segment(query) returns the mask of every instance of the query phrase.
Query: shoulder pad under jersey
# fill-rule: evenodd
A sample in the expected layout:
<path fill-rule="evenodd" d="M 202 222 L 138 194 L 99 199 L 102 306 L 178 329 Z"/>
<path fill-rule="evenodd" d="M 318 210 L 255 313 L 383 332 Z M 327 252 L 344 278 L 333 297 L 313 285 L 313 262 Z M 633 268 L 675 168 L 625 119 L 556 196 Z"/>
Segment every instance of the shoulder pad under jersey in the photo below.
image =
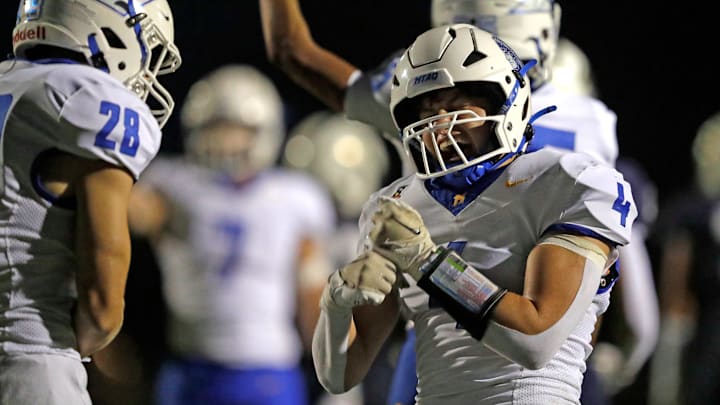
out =
<path fill-rule="evenodd" d="M 98 158 L 115 165 L 127 168 L 136 179 L 158 152 L 161 140 L 161 132 L 158 124 L 146 104 L 120 82 L 106 73 L 90 67 L 77 65 L 67 65 L 50 74 L 47 79 L 46 85 L 48 96 L 58 109 L 58 121 L 61 127 L 57 134 L 57 147 L 68 152 L 91 158 Z"/>
<path fill-rule="evenodd" d="M 573 194 L 580 199 L 568 208 L 563 215 L 562 222 L 583 226 L 620 245 L 629 244 L 632 225 L 637 216 L 637 208 L 633 199 L 630 185 L 617 170 L 595 160 L 584 154 L 569 153 L 560 159 L 561 168 L 574 180 L 574 186 L 577 190 Z"/>

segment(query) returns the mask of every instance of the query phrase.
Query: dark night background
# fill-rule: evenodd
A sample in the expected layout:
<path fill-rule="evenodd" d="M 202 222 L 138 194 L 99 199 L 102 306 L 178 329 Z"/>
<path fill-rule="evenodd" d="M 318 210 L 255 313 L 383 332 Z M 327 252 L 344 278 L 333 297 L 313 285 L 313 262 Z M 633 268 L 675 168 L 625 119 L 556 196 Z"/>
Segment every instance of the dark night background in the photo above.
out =
<path fill-rule="evenodd" d="M 717 16 L 702 7 L 672 8 L 648 0 L 627 2 L 562 1 L 563 11 L 561 33 L 573 40 L 587 52 L 593 64 L 601 98 L 618 114 L 618 131 L 621 154 L 640 160 L 659 187 L 660 197 L 665 197 L 691 182 L 692 172 L 689 147 L 700 122 L 720 108 L 720 101 L 715 97 L 718 87 L 713 54 Z M 267 72 L 276 82 L 287 103 L 289 127 L 306 114 L 324 107 L 267 62 L 260 28 L 258 4 L 253 0 L 170 0 L 176 19 L 176 41 L 184 60 L 181 70 L 162 79 L 180 106 L 191 83 L 205 73 L 223 63 L 250 63 Z M 317 42 L 342 56 L 360 68 L 371 68 L 396 49 L 409 45 L 418 33 L 429 27 L 429 0 L 365 0 L 361 1 L 313 0 L 301 2 L 304 12 Z M 11 51 L 11 33 L 17 8 L 16 1 L 4 0 L 2 4 L 2 55 Z M 165 129 L 164 148 L 168 151 L 179 150 L 178 109 Z"/>

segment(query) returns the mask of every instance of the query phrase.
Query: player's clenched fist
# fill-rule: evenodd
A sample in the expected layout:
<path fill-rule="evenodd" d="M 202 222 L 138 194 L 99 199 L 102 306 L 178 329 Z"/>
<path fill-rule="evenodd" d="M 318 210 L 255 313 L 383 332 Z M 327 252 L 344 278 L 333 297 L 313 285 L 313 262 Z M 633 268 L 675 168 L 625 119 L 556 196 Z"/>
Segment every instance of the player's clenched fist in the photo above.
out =
<path fill-rule="evenodd" d="M 374 251 L 367 251 L 341 269 L 331 275 L 324 299 L 330 298 L 335 305 L 347 308 L 367 304 L 379 304 L 383 302 L 386 295 L 390 293 L 397 277 L 395 264 Z"/>
<path fill-rule="evenodd" d="M 419 213 L 413 208 L 400 200 L 384 197 L 379 200 L 379 207 L 372 217 L 373 227 L 369 235 L 369 239 L 372 244 L 372 249 L 393 262 L 400 271 L 407 272 L 417 281 L 421 276 L 419 268 L 436 248 L 429 234 Z"/>

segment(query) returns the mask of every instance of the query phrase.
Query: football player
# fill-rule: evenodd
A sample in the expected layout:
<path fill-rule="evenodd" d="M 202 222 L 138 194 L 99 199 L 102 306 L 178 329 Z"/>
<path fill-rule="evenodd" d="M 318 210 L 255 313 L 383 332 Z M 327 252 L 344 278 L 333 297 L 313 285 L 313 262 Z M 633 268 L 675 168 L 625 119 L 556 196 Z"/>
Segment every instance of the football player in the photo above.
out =
<path fill-rule="evenodd" d="M 157 80 L 157 76 L 175 71 L 182 62 L 174 42 L 173 17 L 167 1 L 51 0 L 22 0 L 13 32 L 13 56 L 0 64 L 0 134 L 1 190 L 0 229 L 3 234 L 0 274 L 0 404 L 88 404 L 87 375 L 80 358 L 93 355 L 112 341 L 123 324 L 124 294 L 130 258 L 130 238 L 127 222 L 127 205 L 132 185 L 157 153 L 161 140 L 161 127 L 172 113 L 173 99 Z"/>
<path fill-rule="evenodd" d="M 304 347 L 308 352 L 314 326 L 318 316 L 318 300 L 331 267 L 322 249 L 336 223 L 331 197 L 319 183 L 305 174 L 274 168 L 284 136 L 283 105 L 274 83 L 251 65 L 227 65 L 212 71 L 191 86 L 181 112 L 184 137 L 185 156 L 159 157 L 148 169 L 131 196 L 130 227 L 139 234 L 147 236 L 155 250 L 162 276 L 164 297 L 169 311 L 168 342 L 172 356 L 159 371 L 157 399 L 159 404 L 234 403 L 248 401 L 266 404 L 305 404 L 307 395 L 300 362 Z"/>
<path fill-rule="evenodd" d="M 496 37 L 467 23 L 434 28 L 420 35 L 400 59 L 392 79 L 390 110 L 397 128 L 402 130 L 404 148 L 416 166 L 416 174 L 401 178 L 374 194 L 366 204 L 360 222 L 363 238 L 358 258 L 332 274 L 321 299 L 322 312 L 313 338 L 313 356 L 320 381 L 331 392 L 343 392 L 361 381 L 399 316 L 401 306 L 409 313 L 417 335 L 418 402 L 433 404 L 504 403 L 525 404 L 552 403 L 578 404 L 585 361 L 592 350 L 591 337 L 598 316 L 609 306 L 609 294 L 598 293 L 598 285 L 609 292 L 617 274 L 612 271 L 619 247 L 628 243 L 637 213 L 628 183 L 610 165 L 588 155 L 549 147 L 525 154 L 533 133 L 532 122 L 546 111 L 532 114 L 529 73 L 534 61 L 522 64 L 510 47 Z M 358 333 L 352 341 L 346 340 L 351 322 Z"/>

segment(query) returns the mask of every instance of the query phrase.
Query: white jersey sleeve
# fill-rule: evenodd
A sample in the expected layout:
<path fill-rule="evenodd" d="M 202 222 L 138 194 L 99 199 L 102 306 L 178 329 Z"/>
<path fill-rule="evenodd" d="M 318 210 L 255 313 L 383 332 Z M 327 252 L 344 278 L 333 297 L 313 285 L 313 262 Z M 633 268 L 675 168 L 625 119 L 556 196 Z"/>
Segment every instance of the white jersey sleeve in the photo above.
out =
<path fill-rule="evenodd" d="M 376 68 L 368 72 L 364 72 L 357 76 L 353 75 L 345 93 L 344 111 L 347 117 L 367 124 L 379 129 L 386 140 L 391 143 L 397 153 L 402 165 L 402 176 L 415 173 L 416 169 L 412 161 L 405 152 L 402 142 L 401 130 L 395 127 L 389 108 L 391 83 L 393 72 L 403 52 L 399 50 L 386 59 Z"/>
<path fill-rule="evenodd" d="M 353 82 L 349 84 L 346 91 L 344 108 L 347 118 L 360 121 L 378 128 L 391 137 L 399 136 L 399 132 L 394 123 L 389 109 L 390 93 L 393 72 L 403 51 L 396 51 L 373 70 L 363 73 Z"/>
<path fill-rule="evenodd" d="M 615 113 L 599 100 L 591 97 L 562 93 L 550 83 L 533 92 L 532 104 L 535 111 L 554 105 L 557 110 L 541 117 L 533 125 L 535 129 L 535 134 L 528 147 L 529 152 L 536 150 L 549 145 L 588 154 L 614 167 L 619 151 L 616 130 L 617 117 Z"/>
<path fill-rule="evenodd" d="M 561 218 L 564 223 L 587 229 L 617 245 L 625 245 L 630 242 L 631 226 L 637 216 L 637 208 L 632 198 L 631 188 L 628 182 L 624 180 L 621 173 L 608 166 L 600 164 L 588 165 L 586 160 L 582 155 L 568 154 L 561 159 L 560 164 L 564 171 L 574 179 L 577 191 L 580 195 L 577 203 L 573 204 L 565 210 Z"/>
<path fill-rule="evenodd" d="M 55 132 L 57 147 L 67 152 L 92 159 L 101 159 L 109 163 L 126 168 L 136 179 L 158 152 L 161 140 L 161 132 L 158 124 L 145 103 L 116 80 L 105 73 L 93 68 L 82 66 L 71 66 L 56 71 L 47 76 L 46 89 L 49 100 L 55 104 L 60 129 Z"/>

